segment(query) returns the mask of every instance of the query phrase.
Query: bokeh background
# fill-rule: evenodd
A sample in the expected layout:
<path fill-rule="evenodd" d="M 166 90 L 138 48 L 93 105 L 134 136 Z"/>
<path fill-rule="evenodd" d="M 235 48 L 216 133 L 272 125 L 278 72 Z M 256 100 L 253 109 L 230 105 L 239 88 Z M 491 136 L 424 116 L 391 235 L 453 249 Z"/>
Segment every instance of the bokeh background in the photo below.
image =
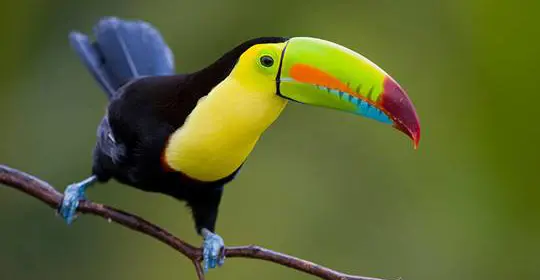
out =
<path fill-rule="evenodd" d="M 421 117 L 423 135 L 419 150 L 414 150 L 406 137 L 386 126 L 335 111 L 292 104 L 264 136 L 238 178 L 226 188 L 217 229 L 228 245 L 255 244 L 299 256 L 345 272 L 389 279 L 423 280 L 540 279 L 540 208 L 539 157 L 540 129 L 538 124 L 540 45 L 538 33 L 539 1 L 431 0 L 397 1 L 388 0 L 352 1 L 221 1 L 19 0 L 0 3 L 1 42 L 0 47 L 0 163 L 18 168 L 45 179 L 60 189 L 89 175 L 95 130 L 106 105 L 105 96 L 68 45 L 67 33 L 74 28 L 88 33 L 99 18 L 108 15 L 145 19 L 158 27 L 175 52 L 178 71 L 193 71 L 208 64 L 242 40 L 265 35 L 310 36 L 328 39 L 359 51 L 385 69 L 407 89 Z M 149 238 L 91 216 L 84 216 L 69 228 L 51 210 L 35 200 L 10 189 L 0 187 L 0 280 L 48 279 L 196 279 L 190 262 L 169 248 Z M 91 189 L 88 197 L 141 215 L 193 243 L 200 244 L 188 212 L 182 204 L 167 197 L 145 193 L 113 183 Z M 210 272 L 208 279 L 313 279 L 308 276 L 269 263 L 231 258 L 222 269 Z"/>

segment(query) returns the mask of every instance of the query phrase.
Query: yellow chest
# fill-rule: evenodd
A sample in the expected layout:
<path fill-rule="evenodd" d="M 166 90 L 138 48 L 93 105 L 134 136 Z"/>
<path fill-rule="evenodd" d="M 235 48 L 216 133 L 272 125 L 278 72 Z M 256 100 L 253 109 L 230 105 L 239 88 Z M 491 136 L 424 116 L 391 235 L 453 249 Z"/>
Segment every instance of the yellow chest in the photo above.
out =
<path fill-rule="evenodd" d="M 186 120 L 183 126 L 176 131 L 171 137 L 165 151 L 165 160 L 172 169 L 179 171 L 195 179 L 203 181 L 213 181 L 221 179 L 233 173 L 247 158 L 261 135 L 273 122 L 280 114 L 287 102 L 273 93 L 252 92 L 243 87 L 235 79 L 228 79 L 219 84 L 210 94 L 200 100 L 196 107 Z"/>

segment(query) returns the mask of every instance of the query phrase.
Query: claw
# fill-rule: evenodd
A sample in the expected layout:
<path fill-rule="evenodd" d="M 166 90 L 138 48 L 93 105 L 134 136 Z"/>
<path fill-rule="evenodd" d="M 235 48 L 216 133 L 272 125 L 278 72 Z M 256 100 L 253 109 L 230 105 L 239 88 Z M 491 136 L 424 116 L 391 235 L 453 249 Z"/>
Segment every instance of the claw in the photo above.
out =
<path fill-rule="evenodd" d="M 64 192 L 64 197 L 61 204 L 60 208 L 58 211 L 59 213 L 64 219 L 68 225 L 72 223 L 76 218 L 76 211 L 80 201 L 85 199 L 85 195 L 84 193 L 87 187 L 91 185 L 96 180 L 93 176 L 81 182 L 73 184 L 68 186 Z"/>
<path fill-rule="evenodd" d="M 80 200 L 84 199 L 84 190 L 81 185 L 77 184 L 72 184 L 67 187 L 64 193 L 64 199 L 62 200 L 62 204 L 59 210 L 60 214 L 65 220 L 67 224 L 70 224 L 74 221 L 75 217 L 76 210 L 79 204 Z"/>
<path fill-rule="evenodd" d="M 220 236 L 216 234 L 206 230 L 204 234 L 203 251 L 203 268 L 205 273 L 210 269 L 215 268 L 223 265 L 225 260 L 224 251 L 224 241 Z"/>

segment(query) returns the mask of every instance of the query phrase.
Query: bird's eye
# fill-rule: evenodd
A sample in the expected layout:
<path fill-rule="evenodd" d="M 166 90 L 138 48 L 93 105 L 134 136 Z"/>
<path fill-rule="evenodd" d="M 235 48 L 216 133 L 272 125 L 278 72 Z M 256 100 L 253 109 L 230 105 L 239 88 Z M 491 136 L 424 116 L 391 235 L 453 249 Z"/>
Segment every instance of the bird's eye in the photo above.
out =
<path fill-rule="evenodd" d="M 271 56 L 265 55 L 260 58 L 260 63 L 265 67 L 270 67 L 274 64 L 274 60 Z"/>

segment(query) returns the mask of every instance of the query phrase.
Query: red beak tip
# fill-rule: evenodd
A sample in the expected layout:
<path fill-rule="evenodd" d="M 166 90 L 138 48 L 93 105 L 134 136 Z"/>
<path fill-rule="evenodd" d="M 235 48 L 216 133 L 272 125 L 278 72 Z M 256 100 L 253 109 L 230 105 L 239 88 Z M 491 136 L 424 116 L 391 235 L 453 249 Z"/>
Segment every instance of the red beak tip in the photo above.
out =
<path fill-rule="evenodd" d="M 420 138 L 420 123 L 414 106 L 405 91 L 391 78 L 387 76 L 384 81 L 384 89 L 380 102 L 386 110 L 394 118 L 394 127 L 395 127 L 410 137 L 413 141 L 414 150 L 418 149 Z"/>
<path fill-rule="evenodd" d="M 411 137 L 413 141 L 413 146 L 415 150 L 417 150 L 419 146 L 420 139 L 420 135 L 419 131 L 415 131 L 417 132 L 413 132 Z"/>
<path fill-rule="evenodd" d="M 419 146 L 419 139 L 415 139 L 414 141 L 413 139 L 414 143 L 413 146 L 414 150 L 417 150 Z"/>

